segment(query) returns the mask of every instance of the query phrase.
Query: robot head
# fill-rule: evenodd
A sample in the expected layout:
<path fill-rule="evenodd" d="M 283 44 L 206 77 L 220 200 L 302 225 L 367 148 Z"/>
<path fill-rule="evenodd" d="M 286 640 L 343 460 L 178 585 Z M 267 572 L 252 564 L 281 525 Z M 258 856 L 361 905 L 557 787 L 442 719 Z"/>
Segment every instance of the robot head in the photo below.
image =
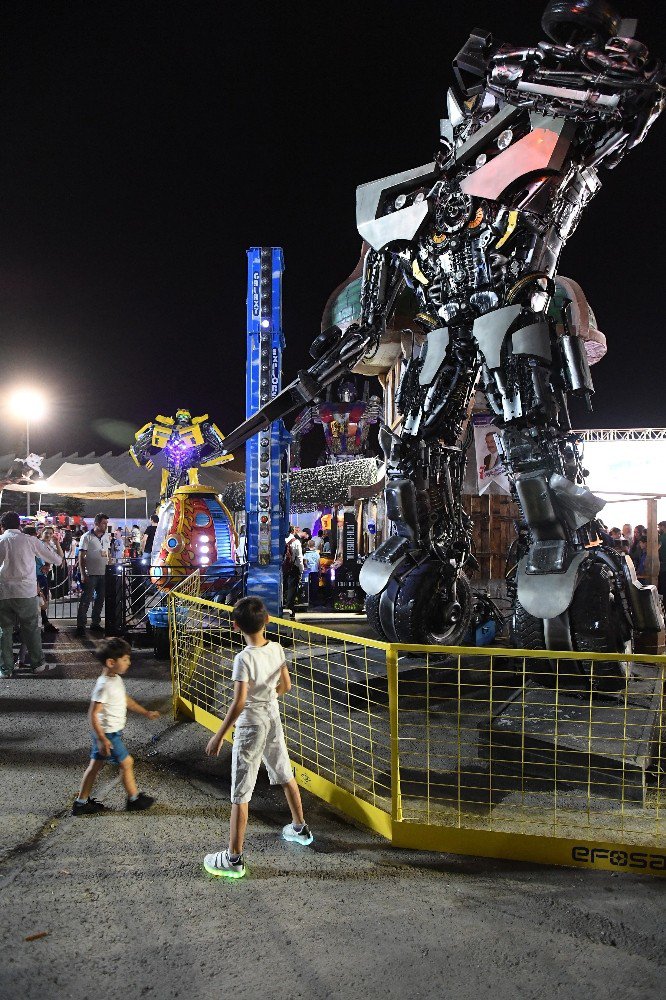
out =
<path fill-rule="evenodd" d="M 550 0 L 542 17 L 542 27 L 547 36 L 558 45 L 569 45 L 574 46 L 592 42 L 595 38 L 605 42 L 620 33 L 623 22 L 621 17 L 612 4 L 604 0 Z M 628 29 L 629 24 L 625 22 Z"/>
<path fill-rule="evenodd" d="M 348 380 L 344 380 L 339 386 L 337 391 L 339 402 L 350 403 L 355 401 L 357 397 L 356 389 L 354 383 Z"/>
<path fill-rule="evenodd" d="M 176 425 L 180 426 L 184 426 L 190 424 L 192 419 L 191 416 L 191 412 L 185 409 L 177 409 L 175 417 L 175 421 Z"/>

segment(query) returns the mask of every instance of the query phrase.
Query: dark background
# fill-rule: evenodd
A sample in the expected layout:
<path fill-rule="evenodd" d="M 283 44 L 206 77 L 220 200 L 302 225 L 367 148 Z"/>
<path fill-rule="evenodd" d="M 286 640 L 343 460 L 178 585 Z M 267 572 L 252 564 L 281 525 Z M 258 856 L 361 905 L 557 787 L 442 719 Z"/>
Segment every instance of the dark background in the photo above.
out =
<path fill-rule="evenodd" d="M 452 59 L 473 27 L 488 27 L 497 37 L 524 44 L 538 41 L 542 2 L 375 0 L 360 2 L 254 2 L 234 10 L 228 3 L 5 3 L 0 18 L 0 405 L 16 382 L 40 383 L 50 397 L 50 417 L 33 428 L 32 446 L 42 452 L 120 449 L 121 440 L 99 433 L 106 420 L 125 420 L 136 429 L 159 412 L 171 415 L 179 405 L 209 414 L 227 432 L 244 417 L 246 249 L 253 245 L 281 245 L 285 250 L 284 313 L 286 378 L 307 363 L 307 347 L 318 331 L 323 306 L 332 289 L 354 268 L 360 248 L 354 218 L 356 184 L 428 162 L 436 147 Z M 663 334 L 665 202 L 663 193 L 666 116 L 617 170 L 602 174 L 604 185 L 563 256 L 560 270 L 581 282 L 609 343 L 609 355 L 595 370 L 595 414 L 573 413 L 579 427 L 664 425 L 666 355 Z M 638 35 L 656 54 L 666 56 L 662 3 L 635 0 L 621 12 L 640 18 Z M 0 453 L 21 448 L 21 427 L 4 415 L 0 424 Z"/>

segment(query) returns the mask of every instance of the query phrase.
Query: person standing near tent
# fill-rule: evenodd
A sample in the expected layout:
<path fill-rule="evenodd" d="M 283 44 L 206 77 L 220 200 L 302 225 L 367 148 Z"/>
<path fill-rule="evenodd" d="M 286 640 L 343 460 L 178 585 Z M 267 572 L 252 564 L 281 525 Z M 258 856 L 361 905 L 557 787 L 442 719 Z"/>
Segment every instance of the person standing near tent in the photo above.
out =
<path fill-rule="evenodd" d="M 20 629 L 21 639 L 27 646 L 33 671 L 42 673 L 46 668 L 42 647 L 40 629 L 39 600 L 37 593 L 36 556 L 55 565 L 61 565 L 62 555 L 36 537 L 31 537 L 20 530 L 20 517 L 15 511 L 8 511 L 1 518 L 2 534 L 0 538 L 0 628 L 2 635 L 0 662 L 0 677 L 11 677 L 14 671 L 12 626 L 17 622 Z"/>
<path fill-rule="evenodd" d="M 107 530 L 108 518 L 106 514 L 100 513 L 95 516 L 93 529 L 85 533 L 81 539 L 79 551 L 79 567 L 82 591 L 78 609 L 76 635 L 83 638 L 86 629 L 88 609 L 94 597 L 91 619 L 91 631 L 102 633 L 101 618 L 105 595 L 105 574 L 109 559 L 110 537 Z"/>

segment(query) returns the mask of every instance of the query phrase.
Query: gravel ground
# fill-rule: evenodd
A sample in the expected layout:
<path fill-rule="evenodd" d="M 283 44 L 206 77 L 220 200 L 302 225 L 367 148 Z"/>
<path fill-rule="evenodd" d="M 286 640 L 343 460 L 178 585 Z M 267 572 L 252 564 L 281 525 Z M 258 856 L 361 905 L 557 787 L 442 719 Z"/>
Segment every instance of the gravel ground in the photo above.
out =
<path fill-rule="evenodd" d="M 70 636 L 62 635 L 53 650 L 59 668 L 46 678 L 0 681 L 1 734 L 0 829 L 0 994 L 1 998 L 186 996 L 189 1000 L 233 993 L 240 998 L 453 996 L 462 1000 L 490 994 L 498 998 L 655 998 L 664 994 L 663 881 L 636 876 L 595 873 L 398 850 L 347 821 L 304 792 L 305 808 L 316 838 L 310 849 L 284 843 L 279 834 L 286 817 L 282 796 L 261 775 L 252 807 L 247 844 L 248 877 L 234 883 L 209 878 L 200 866 L 204 852 L 222 846 L 229 815 L 229 747 L 214 761 L 201 757 L 207 734 L 196 725 L 172 723 L 168 667 L 139 652 L 126 682 L 135 699 L 166 712 L 157 723 L 131 716 L 125 735 L 136 760 L 140 787 L 158 796 L 158 804 L 146 814 L 123 813 L 124 796 L 114 769 L 103 771 L 95 794 L 118 811 L 96 817 L 72 818 L 69 808 L 87 758 L 89 740 L 85 715 L 96 666 Z"/>

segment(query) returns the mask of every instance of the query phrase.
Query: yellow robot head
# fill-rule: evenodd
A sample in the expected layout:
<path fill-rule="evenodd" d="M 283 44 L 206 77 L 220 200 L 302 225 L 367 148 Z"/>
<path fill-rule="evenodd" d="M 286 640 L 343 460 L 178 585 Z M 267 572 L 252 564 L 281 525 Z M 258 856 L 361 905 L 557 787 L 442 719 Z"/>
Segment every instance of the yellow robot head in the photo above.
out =
<path fill-rule="evenodd" d="M 186 426 L 192 422 L 191 412 L 185 409 L 179 409 L 176 411 L 175 420 L 176 424 L 182 426 Z"/>

